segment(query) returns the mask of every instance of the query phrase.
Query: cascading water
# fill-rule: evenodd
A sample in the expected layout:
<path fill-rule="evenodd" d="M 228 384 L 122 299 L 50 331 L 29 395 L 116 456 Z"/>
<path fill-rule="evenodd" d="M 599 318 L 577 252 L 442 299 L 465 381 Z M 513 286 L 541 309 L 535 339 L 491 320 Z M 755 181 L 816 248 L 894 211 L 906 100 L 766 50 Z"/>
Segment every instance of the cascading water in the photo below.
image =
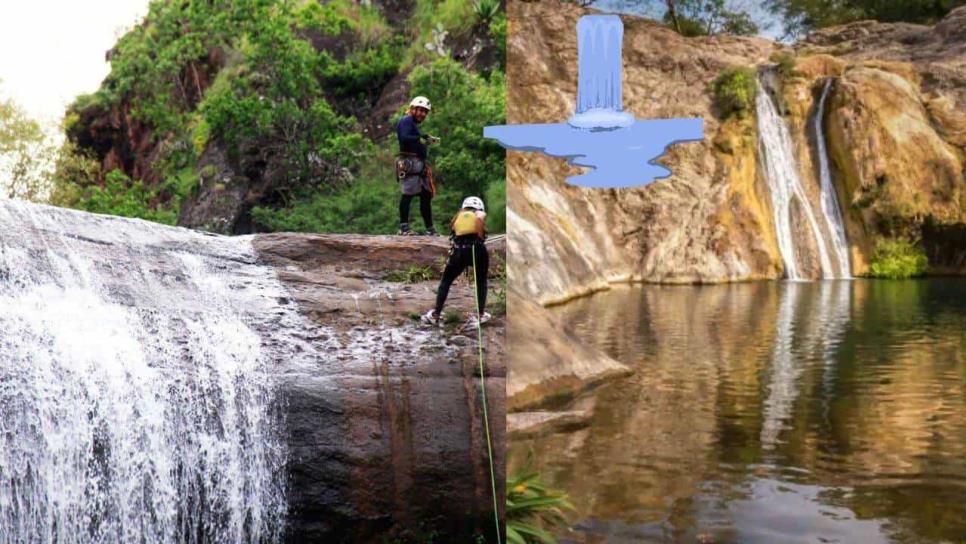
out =
<path fill-rule="evenodd" d="M 0 479 L 0 543 L 269 542 L 280 540 L 286 516 L 286 446 L 282 434 L 281 408 L 270 366 L 292 356 L 292 340 L 258 333 L 278 327 L 294 313 L 281 305 L 285 298 L 274 272 L 257 264 L 249 239 L 216 237 L 144 222 L 0 200 Z"/>
<path fill-rule="evenodd" d="M 619 17 L 611 15 L 583 16 L 577 23 L 578 41 L 578 90 L 576 104 L 576 114 L 568 121 L 570 125 L 579 128 L 603 129 L 608 128 L 628 127 L 634 124 L 634 117 L 622 111 L 622 53 L 623 25 Z"/>
<path fill-rule="evenodd" d="M 833 277 L 832 266 L 816 219 L 799 177 L 791 138 L 787 127 L 775 104 L 766 91 L 761 79 L 774 74 L 767 71 L 762 73 L 757 84 L 756 111 L 758 120 L 759 146 L 760 155 L 763 159 L 766 176 L 770 191 L 779 249 L 783 259 L 788 279 L 801 279 L 791 221 L 792 217 L 791 210 L 793 202 L 797 199 L 811 230 L 819 255 L 822 277 Z"/>
<path fill-rule="evenodd" d="M 851 278 L 851 273 L 846 234 L 842 213 L 838 201 L 835 189 L 832 183 L 823 124 L 826 99 L 831 88 L 832 80 L 830 77 L 825 83 L 818 104 L 816 114 L 813 120 L 818 152 L 820 185 L 821 189 L 821 208 L 826 221 L 831 238 L 831 242 L 837 262 L 840 278 Z"/>

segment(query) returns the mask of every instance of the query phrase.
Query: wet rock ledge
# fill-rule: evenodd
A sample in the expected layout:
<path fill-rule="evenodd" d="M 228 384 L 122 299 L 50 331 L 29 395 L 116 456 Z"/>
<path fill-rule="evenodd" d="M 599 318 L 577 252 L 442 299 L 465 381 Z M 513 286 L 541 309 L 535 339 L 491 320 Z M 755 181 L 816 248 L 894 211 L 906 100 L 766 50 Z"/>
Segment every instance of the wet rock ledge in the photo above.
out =
<path fill-rule="evenodd" d="M 293 303 L 308 320 L 307 340 L 324 347 L 310 364 L 291 365 L 282 373 L 289 453 L 289 493 L 290 513 L 287 542 L 424 542 L 433 534 L 436 542 L 468 542 L 478 533 L 493 541 L 492 504 L 479 384 L 476 333 L 453 326 L 441 329 L 421 328 L 413 316 L 433 306 L 439 266 L 449 247 L 445 238 L 345 235 L 267 234 L 252 238 L 260 261 L 275 268 Z M 505 436 L 505 322 L 500 315 L 484 327 L 484 346 L 488 368 L 486 383 L 499 495 L 503 497 Z M 460 278 L 451 291 L 446 308 L 469 315 L 473 307 L 471 284 Z M 417 266 L 436 267 L 432 280 L 411 284 L 386 281 L 387 274 Z M 491 263 L 505 261 L 505 245 L 498 236 L 490 241 Z"/>

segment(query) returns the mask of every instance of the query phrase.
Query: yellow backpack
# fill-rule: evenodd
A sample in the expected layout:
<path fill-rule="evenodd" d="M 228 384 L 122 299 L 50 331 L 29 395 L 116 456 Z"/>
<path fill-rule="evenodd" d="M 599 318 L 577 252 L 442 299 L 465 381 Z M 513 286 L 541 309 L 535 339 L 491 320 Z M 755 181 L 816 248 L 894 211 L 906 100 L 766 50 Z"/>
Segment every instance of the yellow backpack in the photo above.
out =
<path fill-rule="evenodd" d="M 453 226 L 454 233 L 458 236 L 473 234 L 477 232 L 476 222 L 478 217 L 477 212 L 470 210 L 463 210 L 458 213 L 454 221 Z"/>

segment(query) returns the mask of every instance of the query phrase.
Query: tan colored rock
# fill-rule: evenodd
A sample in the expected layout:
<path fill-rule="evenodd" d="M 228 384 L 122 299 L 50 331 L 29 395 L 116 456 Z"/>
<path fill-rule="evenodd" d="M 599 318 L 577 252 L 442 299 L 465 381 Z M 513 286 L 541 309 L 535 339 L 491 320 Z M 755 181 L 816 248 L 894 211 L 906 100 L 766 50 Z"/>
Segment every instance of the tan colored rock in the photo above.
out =
<path fill-rule="evenodd" d="M 544 404 L 550 400 L 570 399 L 585 389 L 603 380 L 631 373 L 628 368 L 600 351 L 589 347 L 574 338 L 563 323 L 547 310 L 521 296 L 511 287 L 508 299 L 508 322 L 507 345 L 513 360 L 508 366 L 506 395 L 508 411 L 518 411 Z"/>
<path fill-rule="evenodd" d="M 795 73 L 784 82 L 782 91 L 802 182 L 823 231 L 828 228 L 820 218 L 818 167 L 814 125 L 817 101 L 826 78 L 836 78 L 823 121 L 832 162 L 832 174 L 845 219 L 854 274 L 866 271 L 875 239 L 888 231 L 882 217 L 890 216 L 917 232 L 927 216 L 945 226 L 962 222 L 966 128 L 966 40 L 958 24 L 966 19 L 966 7 L 955 10 L 935 27 L 865 21 L 819 31 L 789 49 L 764 39 L 727 36 L 685 38 L 650 20 L 624 16 L 624 109 L 641 118 L 700 116 L 705 120 L 705 141 L 674 145 L 660 160 L 674 175 L 642 189 L 599 190 L 571 187 L 562 181 L 577 170 L 538 153 L 508 153 L 508 225 L 514 234 L 508 248 L 510 278 L 523 295 L 543 304 L 557 303 L 625 281 L 702 283 L 782 277 L 783 266 L 775 238 L 770 198 L 759 164 L 757 130 L 753 118 L 722 120 L 716 116 L 709 83 L 727 66 L 764 66 L 776 51 L 797 52 Z M 576 89 L 576 20 L 587 11 L 568 3 L 511 1 L 508 5 L 508 122 L 513 123 L 563 122 L 573 111 Z M 808 231 L 801 231 L 801 251 L 815 261 L 816 245 Z M 803 267 L 813 277 L 818 275 L 817 261 Z M 932 270 L 954 265 L 931 260 Z M 948 247 L 946 241 L 934 241 L 933 247 Z"/>
<path fill-rule="evenodd" d="M 838 180 L 843 183 L 849 199 L 846 204 L 860 209 L 864 225 L 870 229 L 882 222 L 894 223 L 898 227 L 922 223 L 922 219 L 930 216 L 941 223 L 954 223 L 966 220 L 962 151 L 943 139 L 937 131 L 917 86 L 902 76 L 876 68 L 860 66 L 847 71 L 838 83 L 830 104 L 826 125 L 828 130 L 830 153 L 841 175 Z"/>
<path fill-rule="evenodd" d="M 765 39 L 727 36 L 685 38 L 652 21 L 625 16 L 624 67 L 624 108 L 639 118 L 704 117 L 705 141 L 673 145 L 660 162 L 671 167 L 675 175 L 645 188 L 600 190 L 571 187 L 562 181 L 573 170 L 560 161 L 536 153 L 508 153 L 508 228 L 513 234 L 508 245 L 510 282 L 521 287 L 521 294 L 541 303 L 559 302 L 606 287 L 609 282 L 634 280 L 676 283 L 709 282 L 775 277 L 780 271 L 780 258 L 773 240 L 758 235 L 771 223 L 765 186 L 758 176 L 754 152 L 757 142 L 752 135 L 716 139 L 729 150 L 717 149 L 714 142 L 722 128 L 713 113 L 709 85 L 723 68 L 764 62 L 778 46 Z M 573 111 L 576 89 L 576 21 L 586 10 L 561 2 L 526 3 L 513 1 L 508 4 L 508 123 L 544 123 L 564 121 Z M 724 131 L 743 132 L 735 126 Z"/>

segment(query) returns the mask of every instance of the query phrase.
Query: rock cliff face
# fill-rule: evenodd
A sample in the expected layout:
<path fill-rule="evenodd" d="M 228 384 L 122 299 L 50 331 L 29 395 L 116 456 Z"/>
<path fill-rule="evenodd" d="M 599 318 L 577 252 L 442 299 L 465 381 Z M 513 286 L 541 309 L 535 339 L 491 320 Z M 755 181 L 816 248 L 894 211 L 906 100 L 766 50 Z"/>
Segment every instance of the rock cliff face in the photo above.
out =
<path fill-rule="evenodd" d="M 388 272 L 414 266 L 436 266 L 448 247 L 444 241 L 383 236 L 266 234 L 254 237 L 253 244 L 262 261 L 277 269 L 279 277 L 301 313 L 328 332 L 324 342 L 340 347 L 328 362 L 309 368 L 290 368 L 284 376 L 290 453 L 289 542 L 373 542 L 382 539 L 421 542 L 433 534 L 448 541 L 462 541 L 480 533 L 492 538 L 492 503 L 480 393 L 475 333 L 448 329 L 440 331 L 417 327 L 409 314 L 432 308 L 437 280 L 409 285 L 383 281 Z M 500 317 L 484 329 L 487 396 L 497 474 L 498 496 L 503 496 L 506 407 L 505 403 L 504 326 Z M 445 309 L 468 313 L 474 307 L 470 287 L 459 282 L 452 290 Z M 498 240 L 490 251 L 501 255 L 505 246 Z"/>
<path fill-rule="evenodd" d="M 934 272 L 964 272 L 961 252 L 950 246 L 966 222 L 966 52 L 966 9 L 958 8 L 933 27 L 908 24 L 888 24 L 864 21 L 813 33 L 794 48 L 799 57 L 812 62 L 801 73 L 806 82 L 824 76 L 837 76 L 825 121 L 839 195 L 849 213 L 847 217 L 855 270 L 862 273 L 869 251 L 869 239 L 881 234 L 921 237 Z M 944 245 L 949 251 L 930 250 Z"/>
<path fill-rule="evenodd" d="M 774 52 L 795 52 L 796 70 L 784 78 L 781 87 L 801 178 L 814 209 L 818 209 L 819 184 L 813 119 L 817 100 L 827 77 L 836 77 L 829 96 L 824 121 L 833 178 L 845 216 L 853 273 L 865 272 L 876 236 L 919 233 L 928 220 L 949 230 L 964 222 L 964 108 L 966 89 L 965 40 L 962 30 L 966 9 L 960 8 L 934 27 L 866 22 L 823 30 L 790 49 L 764 39 L 726 36 L 685 38 L 652 21 L 624 16 L 624 109 L 641 118 L 701 116 L 705 121 L 705 141 L 674 145 L 660 161 L 674 171 L 671 177 L 644 188 L 617 190 L 580 189 L 563 184 L 569 170 L 563 162 L 533 153 L 508 153 L 509 263 L 511 282 L 525 297 L 549 305 L 626 280 L 674 283 L 738 281 L 781 277 L 784 269 L 775 234 L 769 193 L 760 162 L 755 116 L 722 118 L 714 107 L 710 84 L 725 67 L 767 65 Z M 508 123 L 561 122 L 571 114 L 576 93 L 576 20 L 587 11 L 566 2 L 509 3 L 508 66 Z M 952 270 L 963 265 L 953 254 L 931 255 L 931 270 Z M 948 246 L 948 240 L 922 240 L 926 247 Z M 814 278 L 818 268 L 814 263 L 803 268 Z"/>

